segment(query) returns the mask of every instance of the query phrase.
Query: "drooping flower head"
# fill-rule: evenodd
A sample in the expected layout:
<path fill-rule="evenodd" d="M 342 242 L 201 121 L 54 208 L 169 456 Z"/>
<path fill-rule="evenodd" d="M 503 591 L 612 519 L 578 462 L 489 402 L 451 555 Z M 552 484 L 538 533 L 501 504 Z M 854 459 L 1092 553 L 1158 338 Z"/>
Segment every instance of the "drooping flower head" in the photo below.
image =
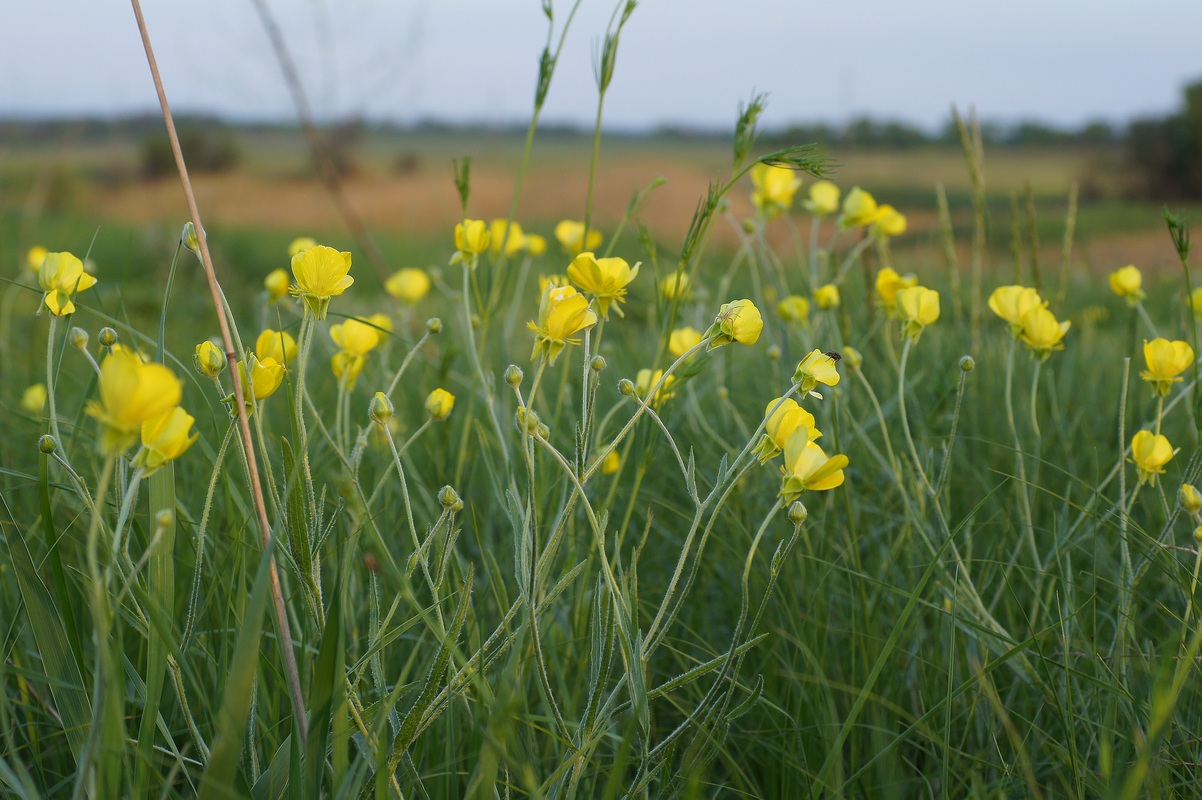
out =
<path fill-rule="evenodd" d="M 877 302 L 889 318 L 896 318 L 896 295 L 899 290 L 913 287 L 917 285 L 917 278 L 914 274 L 900 275 L 891 267 L 883 267 L 877 274 L 875 281 L 875 289 L 877 296 Z"/>
<path fill-rule="evenodd" d="M 819 445 L 809 439 L 808 431 L 799 428 L 791 434 L 784 447 L 784 465 L 782 469 L 782 483 L 780 494 L 786 503 L 794 502 L 806 491 L 822 491 L 835 488 L 843 484 L 845 478 L 843 470 L 849 463 L 848 456 L 841 454 L 828 457 Z"/>
<path fill-rule="evenodd" d="M 1172 341 L 1162 338 L 1158 338 L 1151 341 L 1144 340 L 1143 351 L 1147 369 L 1139 373 L 1142 379 L 1153 384 L 1154 393 L 1162 397 L 1167 397 L 1171 390 L 1173 383 L 1183 381 L 1181 374 L 1194 363 L 1194 351 L 1188 343 L 1180 340 Z"/>
<path fill-rule="evenodd" d="M 1110 287 L 1115 294 L 1126 299 L 1129 305 L 1133 306 L 1145 299 L 1146 295 L 1142 289 L 1142 275 L 1139 269 L 1133 265 L 1128 265 L 1110 274 L 1109 279 Z"/>
<path fill-rule="evenodd" d="M 1176 453 L 1167 437 L 1153 433 L 1147 430 L 1141 430 L 1134 435 L 1131 445 L 1132 457 L 1127 460 L 1136 465 L 1140 484 L 1149 483 L 1155 486 L 1158 475 L 1165 474 L 1164 465 L 1173 458 Z"/>
<path fill-rule="evenodd" d="M 838 307 L 841 301 L 839 288 L 834 284 L 828 283 L 815 289 L 813 293 L 813 299 L 818 308 L 824 310 L 830 310 Z"/>
<path fill-rule="evenodd" d="M 857 186 L 855 187 L 845 196 L 839 221 L 839 227 L 844 230 L 871 225 L 876 219 L 878 212 L 878 205 L 871 194 Z"/>
<path fill-rule="evenodd" d="M 840 376 L 837 370 L 837 360 L 822 350 L 816 349 L 805 356 L 798 365 L 792 379 L 803 396 L 808 395 L 821 399 L 821 395 L 814 390 L 819 383 L 832 387 L 838 384 Z"/>
<path fill-rule="evenodd" d="M 779 301 L 776 307 L 777 315 L 784 321 L 800 327 L 808 327 L 810 310 L 810 301 L 806 298 L 799 295 L 789 295 Z"/>
<path fill-rule="evenodd" d="M 790 437 L 800 428 L 804 428 L 809 441 L 817 440 L 822 434 L 817 430 L 814 416 L 804 409 L 792 398 L 775 398 L 768 403 L 765 409 L 766 423 L 764 433 L 752 452 L 757 456 L 762 465 L 783 451 Z"/>
<path fill-rule="evenodd" d="M 152 473 L 168 462 L 177 459 L 197 440 L 199 433 L 190 432 L 195 419 L 181 407 L 176 406 L 158 417 L 143 422 L 141 428 L 141 439 L 142 445 L 134 459 L 134 464 L 146 474 Z"/>
<path fill-rule="evenodd" d="M 675 358 L 679 358 L 700 343 L 703 337 L 701 332 L 689 326 L 673 330 L 670 335 L 668 348 L 671 355 Z"/>
<path fill-rule="evenodd" d="M 754 205 L 764 217 L 769 219 L 789 210 L 792 205 L 795 194 L 802 184 L 802 180 L 793 169 L 761 163 L 757 163 L 750 169 L 750 176 L 754 186 L 751 198 Z"/>
<path fill-rule="evenodd" d="M 897 291 L 895 296 L 897 314 L 902 323 L 903 334 L 912 340 L 917 341 L 925 327 L 937 321 L 940 315 L 940 298 L 938 292 L 921 286 L 914 286 Z"/>
<path fill-rule="evenodd" d="M 98 420 L 100 427 L 99 450 L 106 455 L 119 455 L 137 440 L 143 422 L 158 418 L 179 404 L 182 394 L 182 384 L 170 369 L 160 364 L 146 362 L 135 352 L 118 344 L 113 346 L 101 365 L 98 383 L 99 401 L 89 401 L 86 408 L 88 415 Z"/>
<path fill-rule="evenodd" d="M 619 304 L 624 302 L 628 286 L 638 274 L 640 264 L 631 267 L 624 258 L 596 258 L 592 252 L 584 252 L 574 258 L 567 270 L 568 277 L 583 291 L 596 297 L 601 316 L 607 319 L 610 305 L 616 301 L 619 305 L 615 305 L 614 309 L 620 317 L 624 315 Z"/>
<path fill-rule="evenodd" d="M 540 355 L 552 365 L 567 344 L 579 344 L 581 340 L 575 334 L 595 325 L 598 320 L 596 313 L 590 309 L 587 299 L 571 286 L 555 287 L 548 285 L 542 293 L 538 321 L 528 322 L 528 328 L 537 335 L 531 359 Z"/>
<path fill-rule="evenodd" d="M 1022 328 L 1019 335 L 1020 340 L 1030 349 L 1035 357 L 1046 360 L 1052 351 L 1064 349 L 1063 339 L 1071 326 L 1071 321 L 1057 321 L 1054 314 L 1041 305 L 1028 310 L 1022 319 Z"/>
<path fill-rule="evenodd" d="M 752 301 L 747 298 L 726 303 L 721 306 L 719 313 L 705 334 L 706 338 L 713 337 L 707 349 L 711 349 L 734 342 L 747 345 L 755 344 L 763 329 L 762 315 Z"/>
<path fill-rule="evenodd" d="M 586 251 L 596 251 L 603 241 L 603 234 L 591 226 L 588 231 L 587 239 L 585 239 L 585 225 L 582 221 L 568 220 L 562 220 L 557 225 L 554 232 L 556 238 L 565 251 L 572 257 Z"/>
<path fill-rule="evenodd" d="M 399 300 L 410 305 L 415 304 L 424 298 L 429 292 L 431 285 L 431 281 L 428 275 L 424 270 L 417 268 L 403 268 L 392 275 L 385 281 L 385 289 L 388 294 Z"/>
<path fill-rule="evenodd" d="M 95 285 L 97 279 L 84 271 L 84 264 L 79 258 L 68 252 L 51 252 L 46 254 L 39 268 L 38 275 L 39 283 L 44 292 L 41 306 L 55 316 L 64 316 L 74 313 L 75 307 L 73 300 L 74 295 Z"/>
<path fill-rule="evenodd" d="M 351 254 L 322 245 L 314 245 L 292 256 L 291 266 L 295 282 L 289 291 L 295 296 L 299 296 L 316 319 L 325 319 L 331 297 L 340 295 L 355 282 L 348 274 L 352 262 Z"/>
<path fill-rule="evenodd" d="M 839 209 L 840 191 L 839 187 L 831 181 L 822 180 L 811 184 L 808 198 L 802 202 L 803 207 L 815 216 L 822 217 L 835 213 Z"/>
<path fill-rule="evenodd" d="M 997 315 L 1009 324 L 1011 335 L 1017 338 L 1022 333 L 1024 316 L 1031 310 L 1037 307 L 1046 307 L 1046 303 L 1035 289 L 1019 285 L 1000 286 L 992 292 L 988 300 L 988 306 Z"/>

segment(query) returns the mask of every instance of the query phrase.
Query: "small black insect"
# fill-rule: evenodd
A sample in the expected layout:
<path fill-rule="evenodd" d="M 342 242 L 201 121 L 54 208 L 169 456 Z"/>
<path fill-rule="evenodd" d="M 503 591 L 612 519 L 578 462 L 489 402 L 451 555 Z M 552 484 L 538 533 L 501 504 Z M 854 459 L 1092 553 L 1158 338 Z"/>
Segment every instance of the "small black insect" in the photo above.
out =
<path fill-rule="evenodd" d="M 836 362 L 840 361 L 843 357 L 838 352 L 832 351 L 827 351 L 825 354 L 826 356 Z"/>

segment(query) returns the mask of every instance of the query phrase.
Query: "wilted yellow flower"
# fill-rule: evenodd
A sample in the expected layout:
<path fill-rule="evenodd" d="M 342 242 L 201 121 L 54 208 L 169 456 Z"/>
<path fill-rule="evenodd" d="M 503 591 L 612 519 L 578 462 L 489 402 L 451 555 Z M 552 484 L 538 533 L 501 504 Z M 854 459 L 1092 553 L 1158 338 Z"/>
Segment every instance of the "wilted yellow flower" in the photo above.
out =
<path fill-rule="evenodd" d="M 609 451 L 602 463 L 601 469 L 602 475 L 610 475 L 615 473 L 620 469 L 621 463 L 621 458 L 616 449 Z"/>
<path fill-rule="evenodd" d="M 820 217 L 832 214 L 839 209 L 840 191 L 838 186 L 830 181 L 822 180 L 811 184 L 808 198 L 802 202 L 803 207 L 811 213 Z"/>
<path fill-rule="evenodd" d="M 754 205 L 765 217 L 770 218 L 784 211 L 788 211 L 792 204 L 795 193 L 802 186 L 802 181 L 795 171 L 788 168 L 761 163 L 757 163 L 751 168 L 750 173 L 754 188 L 751 198 Z"/>
<path fill-rule="evenodd" d="M 301 297 L 316 319 L 325 319 L 331 297 L 340 295 L 355 282 L 348 274 L 352 260 L 350 252 L 341 252 L 323 245 L 314 245 L 292 256 L 291 268 L 296 282 L 290 289 L 291 294 Z"/>
<path fill-rule="evenodd" d="M 691 287 L 689 276 L 683 272 L 674 272 L 665 276 L 659 283 L 659 289 L 661 296 L 667 300 L 679 299 L 683 300 L 688 297 Z"/>
<path fill-rule="evenodd" d="M 36 273 L 39 272 L 43 262 L 48 254 L 47 248 L 38 244 L 28 250 L 26 256 L 26 264 L 29 270 Z"/>
<path fill-rule="evenodd" d="M 907 228 L 907 222 L 906 217 L 892 206 L 887 204 L 881 204 L 878 209 L 876 217 L 872 225 L 872 234 L 879 238 L 891 238 L 903 234 Z"/>
<path fill-rule="evenodd" d="M 547 247 L 547 243 L 545 237 L 537 234 L 526 234 L 526 249 L 530 256 L 535 257 L 543 255 L 546 251 Z"/>
<path fill-rule="evenodd" d="M 179 404 L 182 394 L 182 384 L 169 368 L 157 363 L 147 363 L 136 353 L 120 345 L 114 345 L 100 366 L 99 389 L 99 401 L 89 401 L 86 412 L 100 423 L 99 450 L 107 455 L 119 455 L 135 442 L 143 423 L 161 416 Z"/>
<path fill-rule="evenodd" d="M 626 288 L 638 274 L 640 263 L 631 268 L 627 261 L 621 258 L 596 258 L 592 252 L 584 252 L 575 257 L 568 268 L 567 275 L 580 289 L 595 296 L 602 316 L 607 318 L 610 305 L 615 301 L 621 304 L 625 300 Z M 620 306 L 614 306 L 619 316 L 624 316 Z"/>
<path fill-rule="evenodd" d="M 669 341 L 669 351 L 674 358 L 679 358 L 691 349 L 699 344 L 703 337 L 701 332 L 689 326 L 672 330 Z"/>
<path fill-rule="evenodd" d="M 31 414 L 37 414 L 41 412 L 45 405 L 48 397 L 46 385 L 40 383 L 36 383 L 29 386 L 23 391 L 19 406 L 25 411 Z"/>
<path fill-rule="evenodd" d="M 837 308 L 840 304 L 840 295 L 839 288 L 833 284 L 826 284 L 817 288 L 813 293 L 813 298 L 815 303 L 820 309 L 827 310 Z"/>
<path fill-rule="evenodd" d="M 763 328 L 762 315 L 750 299 L 742 299 L 723 304 L 714 322 L 704 335 L 713 338 L 707 349 L 711 349 L 733 342 L 748 345 L 754 344 L 758 340 Z"/>
<path fill-rule="evenodd" d="M 778 302 L 776 309 L 778 316 L 785 321 L 803 327 L 808 325 L 810 309 L 810 301 L 804 297 L 797 295 L 790 295 Z"/>
<path fill-rule="evenodd" d="M 1024 315 L 1019 338 L 1038 357 L 1046 361 L 1052 351 L 1064 349 L 1063 339 L 1071 325 L 1070 321 L 1059 322 L 1051 312 L 1041 305 L 1031 309 Z"/>
<path fill-rule="evenodd" d="M 194 363 L 198 372 L 209 378 L 216 378 L 224 369 L 227 363 L 226 355 L 211 341 L 207 340 L 197 345 L 194 352 Z"/>
<path fill-rule="evenodd" d="M 1018 337 L 1022 332 L 1024 316 L 1033 309 L 1039 307 L 1046 307 L 1046 303 L 1034 288 L 1017 285 L 1000 286 L 992 292 L 988 300 L 988 306 L 997 315 L 1008 323 L 1013 336 Z"/>
<path fill-rule="evenodd" d="M 238 369 L 244 396 L 248 400 L 261 401 L 272 395 L 282 384 L 285 370 L 285 366 L 271 357 L 259 358 L 252 352 L 249 357 L 250 361 L 250 375 L 248 380 L 245 362 L 238 362 Z M 232 395 L 225 399 L 232 402 Z"/>
<path fill-rule="evenodd" d="M 1128 265 L 1110 274 L 1109 283 L 1112 290 L 1117 295 L 1126 299 L 1129 305 L 1134 305 L 1143 300 L 1146 296 L 1142 289 L 1142 275 L 1139 269 L 1133 265 Z"/>
<path fill-rule="evenodd" d="M 431 281 L 428 275 L 424 270 L 417 268 L 403 268 L 388 278 L 385 283 L 385 289 L 388 294 L 408 304 L 415 304 L 424 298 L 429 292 L 431 285 Z"/>
<path fill-rule="evenodd" d="M 341 351 L 355 355 L 363 356 L 378 345 L 380 340 L 380 333 L 376 328 L 358 319 L 348 318 L 343 323 L 330 326 L 329 333 L 331 338 Z"/>
<path fill-rule="evenodd" d="M 449 392 L 441 388 L 437 388 L 430 393 L 426 400 L 425 407 L 432 420 L 438 422 L 444 421 L 451 415 L 456 398 Z"/>
<path fill-rule="evenodd" d="M 555 231 L 555 236 L 565 251 L 570 255 L 574 256 L 586 251 L 595 251 L 603 241 L 603 235 L 594 228 L 590 227 L 586 241 L 584 232 L 585 226 L 582 221 L 564 220 L 557 224 Z"/>
<path fill-rule="evenodd" d="M 635 396 L 641 400 L 646 400 L 653 387 L 659 382 L 663 375 L 663 370 L 640 369 L 636 374 L 634 384 Z M 675 395 L 675 391 L 672 387 L 676 380 L 675 376 L 669 375 L 650 401 L 650 405 L 655 408 L 661 407 L 664 403 Z"/>
<path fill-rule="evenodd" d="M 1166 436 L 1154 434 L 1147 430 L 1141 430 L 1134 435 L 1131 445 L 1132 457 L 1127 460 L 1136 465 L 1140 484 L 1150 483 L 1155 486 L 1158 475 L 1165 473 L 1164 465 L 1173 458 L 1176 453 Z"/>
<path fill-rule="evenodd" d="M 278 331 L 270 329 L 264 329 L 258 337 L 254 349 L 255 354 L 261 359 L 272 358 L 277 362 L 286 365 L 290 363 L 295 359 L 297 352 L 297 344 L 294 338 L 285 331 Z"/>
<path fill-rule="evenodd" d="M 569 286 L 555 287 L 548 285 L 542 294 L 538 322 L 528 322 L 528 328 L 537 334 L 531 359 L 541 354 L 552 365 L 567 344 L 579 344 L 581 340 L 574 335 L 596 324 L 598 320 L 596 313 L 591 310 L 585 297 Z"/>
<path fill-rule="evenodd" d="M 1192 484 L 1184 483 L 1180 487 L 1178 495 L 1179 500 L 1183 508 L 1188 512 L 1192 514 L 1196 514 L 1202 510 L 1202 494 Z"/>
<path fill-rule="evenodd" d="M 808 431 L 798 428 L 787 440 L 784 450 L 783 478 L 780 493 L 787 504 L 798 499 L 805 490 L 820 491 L 836 488 L 844 483 L 843 469 L 850 463 L 847 455 L 839 454 L 828 457 L 819 445 L 808 438 Z"/>
<path fill-rule="evenodd" d="M 308 249 L 317 245 L 316 241 L 313 237 L 303 236 L 294 239 L 289 245 L 288 250 L 288 254 L 290 258 L 294 257 Z"/>
<path fill-rule="evenodd" d="M 868 226 L 875 222 L 879 209 L 875 200 L 871 194 L 857 186 L 850 191 L 844 199 L 839 224 L 840 228 L 845 229 Z"/>
<path fill-rule="evenodd" d="M 783 451 L 790 437 L 800 428 L 805 428 L 808 440 L 813 441 L 820 437 L 821 433 L 817 430 L 815 420 L 812 414 L 804 409 L 792 398 L 775 398 L 768 403 L 765 409 L 766 424 L 764 433 L 752 452 L 757 456 L 762 465 Z"/>
<path fill-rule="evenodd" d="M 917 278 L 914 274 L 900 275 L 891 267 L 883 267 L 878 273 L 875 282 L 878 304 L 886 313 L 891 318 L 896 316 L 896 294 L 899 290 L 917 286 Z"/>
<path fill-rule="evenodd" d="M 264 280 L 264 287 L 267 293 L 269 302 L 277 302 L 285 297 L 289 295 L 290 281 L 288 272 L 281 268 L 277 268 L 269 273 Z"/>
<path fill-rule="evenodd" d="M 45 255 L 38 272 L 39 283 L 44 292 L 41 306 L 57 317 L 74 313 L 75 307 L 73 300 L 74 295 L 91 287 L 97 283 L 96 278 L 86 273 L 82 261 L 69 252 L 52 252 Z"/>
<path fill-rule="evenodd" d="M 895 296 L 897 313 L 903 324 L 903 333 L 916 342 L 924 328 L 938 320 L 940 313 L 940 298 L 938 292 L 921 286 L 915 286 L 898 290 Z"/>
<path fill-rule="evenodd" d="M 493 259 L 497 258 L 500 254 L 503 242 L 506 256 L 512 256 L 527 248 L 526 237 L 517 221 L 514 221 L 506 237 L 506 219 L 495 219 L 490 222 L 489 229 L 491 242 L 490 249 Z"/>
<path fill-rule="evenodd" d="M 1151 341 L 1144 340 L 1143 350 L 1147 369 L 1140 373 L 1141 379 L 1154 384 L 1154 392 L 1162 397 L 1167 397 L 1171 390 L 1173 383 L 1183 381 L 1181 374 L 1194 363 L 1194 351 L 1188 343 L 1180 340 L 1172 341 L 1162 338 L 1158 338 Z"/>
<path fill-rule="evenodd" d="M 143 422 L 141 428 L 141 447 L 134 459 L 134 464 L 148 474 L 181 455 L 198 439 L 199 433 L 190 433 L 195 419 L 180 407 L 176 406 L 160 416 Z"/>
<path fill-rule="evenodd" d="M 802 359 L 799 363 L 793 376 L 793 383 L 797 384 L 802 395 L 811 395 L 821 399 L 821 395 L 814 391 L 817 385 L 821 383 L 832 387 L 838 384 L 840 376 L 837 370 L 837 359 L 819 349 L 815 349 Z"/>
<path fill-rule="evenodd" d="M 331 370 L 341 386 L 345 380 L 345 387 L 348 391 L 354 388 L 358 377 L 364 367 L 366 359 L 362 354 L 341 350 L 331 358 Z"/>

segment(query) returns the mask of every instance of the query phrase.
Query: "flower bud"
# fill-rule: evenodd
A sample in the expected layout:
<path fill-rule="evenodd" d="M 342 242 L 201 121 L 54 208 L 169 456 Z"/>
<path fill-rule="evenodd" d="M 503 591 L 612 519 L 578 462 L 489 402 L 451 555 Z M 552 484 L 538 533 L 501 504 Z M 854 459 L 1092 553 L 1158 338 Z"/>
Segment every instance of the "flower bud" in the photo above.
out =
<path fill-rule="evenodd" d="M 730 394 L 728 388 L 724 386 L 718 388 L 717 392 L 719 399 L 725 401 L 729 399 Z"/>
<path fill-rule="evenodd" d="M 755 232 L 755 223 L 751 218 L 743 220 L 742 227 L 745 233 L 750 234 Z"/>
<path fill-rule="evenodd" d="M 42 435 L 38 441 L 38 446 L 41 453 L 48 455 L 53 454 L 57 449 L 57 441 L 52 435 Z"/>
<path fill-rule="evenodd" d="M 427 332 L 432 335 L 440 334 L 442 326 L 441 319 L 437 317 L 433 317 L 427 320 L 426 325 Z"/>
<path fill-rule="evenodd" d="M 959 367 L 962 372 L 967 373 L 972 371 L 975 367 L 975 361 L 970 355 L 964 355 L 959 361 Z"/>
<path fill-rule="evenodd" d="M 795 501 L 789 506 L 788 513 L 788 517 L 793 524 L 799 526 L 805 522 L 808 517 L 808 511 L 804 505 L 799 501 Z"/>
<path fill-rule="evenodd" d="M 516 365 L 511 364 L 504 372 L 504 379 L 507 384 L 514 388 L 520 386 L 524 376 L 523 370 Z"/>
<path fill-rule="evenodd" d="M 200 248 L 197 233 L 193 223 L 190 221 L 183 226 L 180 237 L 180 242 L 196 256 L 200 258 Z"/>
<path fill-rule="evenodd" d="M 394 413 L 394 406 L 390 399 L 382 392 L 376 392 L 370 402 L 369 409 L 369 415 L 372 421 L 385 428 L 392 418 Z"/>
<path fill-rule="evenodd" d="M 607 364 L 606 359 L 602 356 L 598 355 L 593 357 L 590 364 L 591 368 L 594 372 L 601 372 L 606 368 Z"/>
<path fill-rule="evenodd" d="M 227 359 L 220 349 L 210 341 L 206 340 L 196 346 L 194 354 L 194 364 L 198 372 L 209 378 L 215 378 L 222 372 L 226 365 Z"/>
<path fill-rule="evenodd" d="M 444 509 L 456 513 L 464 508 L 462 500 L 452 486 L 446 485 L 439 490 L 438 497 L 439 502 Z"/>
<path fill-rule="evenodd" d="M 635 395 L 635 387 L 633 382 L 627 378 L 622 378 L 618 384 L 618 389 L 621 394 L 625 396 L 632 397 Z"/>
<path fill-rule="evenodd" d="M 545 424 L 540 423 L 537 427 L 537 433 L 538 437 L 544 440 L 549 439 L 550 432 L 549 427 Z"/>
<path fill-rule="evenodd" d="M 98 334 L 98 340 L 102 346 L 110 348 L 118 342 L 119 338 L 117 333 L 113 328 L 106 326 L 101 329 Z"/>
<path fill-rule="evenodd" d="M 1179 500 L 1183 508 L 1188 512 L 1192 514 L 1196 514 L 1202 510 L 1202 495 L 1192 484 L 1184 483 L 1180 487 L 1178 495 Z"/>
<path fill-rule="evenodd" d="M 1193 533 L 1193 537 L 1196 543 L 1202 544 L 1202 526 L 1197 527 Z"/>
<path fill-rule="evenodd" d="M 863 357 L 861 353 L 853 347 L 849 346 L 845 346 L 842 352 L 843 361 L 850 369 L 859 369 L 863 361 Z"/>
<path fill-rule="evenodd" d="M 445 421 L 450 415 L 454 407 L 455 397 L 449 392 L 438 387 L 428 395 L 425 405 L 426 409 L 433 421 L 438 422 Z"/>
<path fill-rule="evenodd" d="M 77 348 L 83 350 L 88 346 L 89 340 L 89 334 L 83 329 L 77 326 L 71 328 L 69 332 L 69 339 L 72 345 Z"/>
<path fill-rule="evenodd" d="M 538 432 L 540 421 L 536 413 L 532 410 L 527 409 L 523 406 L 519 406 L 516 412 L 516 421 L 519 429 L 525 433 L 532 435 Z"/>
<path fill-rule="evenodd" d="M 163 529 L 170 527 L 174 522 L 175 517 L 174 512 L 170 509 L 162 509 L 155 514 L 155 523 L 158 528 Z"/>
<path fill-rule="evenodd" d="M 772 361 L 778 361 L 781 357 L 782 353 L 781 349 L 778 345 L 774 344 L 768 348 L 767 353 L 768 358 Z"/>

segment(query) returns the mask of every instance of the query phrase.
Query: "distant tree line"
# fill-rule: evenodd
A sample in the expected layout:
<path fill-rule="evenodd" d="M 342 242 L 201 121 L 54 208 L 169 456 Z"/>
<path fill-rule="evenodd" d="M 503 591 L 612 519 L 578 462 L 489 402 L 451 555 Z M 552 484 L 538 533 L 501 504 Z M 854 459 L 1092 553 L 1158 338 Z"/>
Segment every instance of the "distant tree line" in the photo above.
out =
<path fill-rule="evenodd" d="M 1202 199 L 1202 80 L 1188 85 L 1184 91 L 1184 107 L 1168 117 L 1139 119 L 1131 124 L 1126 141 L 1126 147 L 1129 159 L 1137 171 L 1140 184 L 1137 188 L 1144 196 L 1167 200 Z"/>

